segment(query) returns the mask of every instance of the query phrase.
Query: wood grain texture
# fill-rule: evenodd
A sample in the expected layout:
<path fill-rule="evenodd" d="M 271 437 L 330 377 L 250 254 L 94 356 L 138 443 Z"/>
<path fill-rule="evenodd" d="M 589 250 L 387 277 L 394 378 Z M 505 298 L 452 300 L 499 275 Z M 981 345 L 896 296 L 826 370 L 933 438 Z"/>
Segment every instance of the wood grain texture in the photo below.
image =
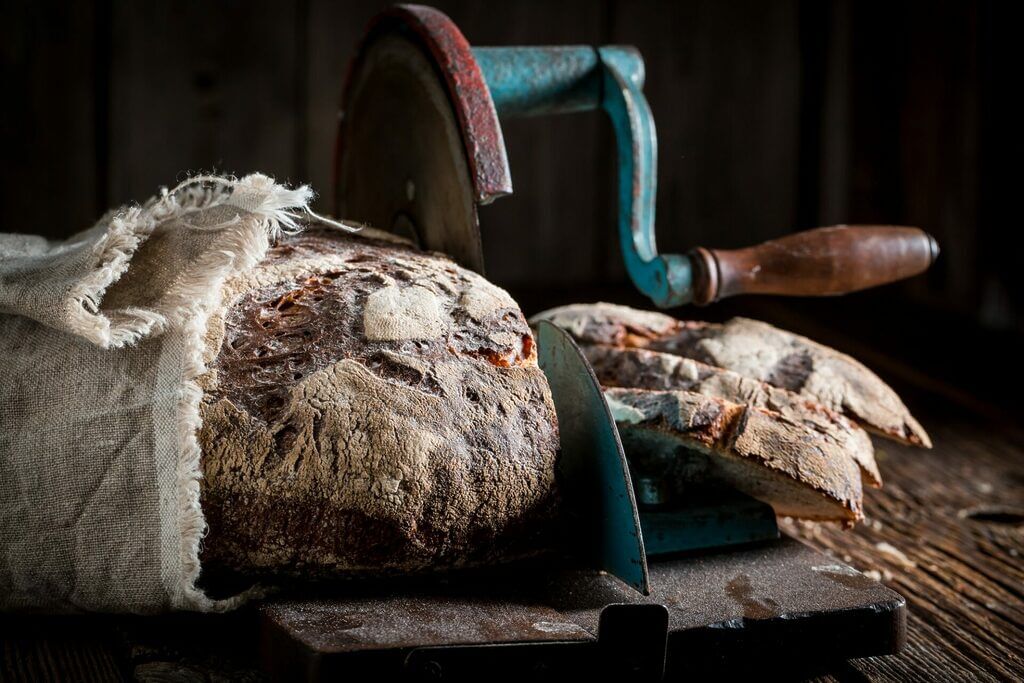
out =
<path fill-rule="evenodd" d="M 697 248 L 690 253 L 697 265 L 693 286 L 695 303 L 702 305 L 740 294 L 777 294 L 793 296 L 822 296 L 839 295 L 884 285 L 920 274 L 933 263 L 938 254 L 938 248 L 933 238 L 918 228 L 895 226 L 847 226 L 843 225 L 800 232 L 752 246 L 733 250 Z"/>
<path fill-rule="evenodd" d="M 260 2 L 252 3 L 113 3 L 109 20 L 112 26 L 110 75 L 109 204 L 115 205 L 147 198 L 161 185 L 173 184 L 187 173 L 217 171 L 240 176 L 258 170 L 281 181 L 299 181 L 299 142 L 304 121 L 297 114 L 301 93 L 300 43 L 296 38 L 300 4 Z"/>
<path fill-rule="evenodd" d="M 891 351 L 898 341 L 915 349 L 904 366 L 922 376 L 921 352 L 930 348 L 936 376 L 969 347 L 986 370 L 964 364 L 964 378 L 991 377 L 1003 387 L 1019 387 L 1020 369 L 1004 365 L 1018 348 L 1006 342 L 1004 353 L 953 335 L 945 317 L 922 318 L 922 304 L 1000 329 L 1020 328 L 1024 289 L 1018 251 L 1005 248 L 1017 226 L 992 198 L 1014 199 L 1013 174 L 1001 174 L 998 156 L 1011 154 L 996 95 L 1010 90 L 1012 61 L 992 57 L 1011 27 L 1008 3 L 834 2 L 825 11 L 816 2 L 742 3 L 642 1 L 498 3 L 437 1 L 474 43 L 617 42 L 639 45 L 648 63 L 647 93 L 657 118 L 661 140 L 658 221 L 661 247 L 678 252 L 699 244 L 728 248 L 779 236 L 789 228 L 857 221 L 915 223 L 934 233 L 945 252 L 927 276 L 888 289 L 855 332 L 865 339 L 865 319 L 879 329 L 871 339 Z M 81 229 L 114 202 L 146 196 L 185 169 L 265 170 L 328 191 L 336 109 L 345 63 L 368 17 L 388 0 L 305 0 L 292 4 L 243 4 L 85 2 L 2 5 L 2 80 L 9 97 L 0 116 L 5 162 L 0 190 L 0 228 L 62 237 Z M 872 568 L 889 560 L 873 544 L 885 541 L 909 555 L 921 544 L 927 559 L 889 581 L 911 599 L 910 647 L 904 656 L 841 665 L 824 680 L 1021 679 L 1021 648 L 1021 526 L 960 519 L 958 510 L 985 503 L 1022 505 L 1024 438 L 1006 436 L 980 410 L 911 404 L 936 436 L 936 451 L 924 453 L 884 445 L 886 490 L 868 495 L 867 514 L 884 526 L 847 534 L 824 529 L 811 541 Z M 506 131 L 517 195 L 486 208 L 484 242 L 497 280 L 535 286 L 531 312 L 583 297 L 548 288 L 558 280 L 584 286 L 626 282 L 614 236 L 614 184 L 610 136 L 597 114 L 510 124 Z M 116 680 L 107 665 L 92 666 L 67 650 L 104 661 L 181 661 L 181 649 L 131 656 L 109 642 L 161 643 L 173 635 L 200 653 L 233 629 L 208 621 L 154 620 L 143 635 L 94 618 L 58 630 L 50 618 L 33 631 L 21 617 L 2 630 L 0 680 Z M 845 320 L 856 297 L 812 310 L 823 327 Z M 892 338 L 897 325 L 922 328 L 910 343 Z M 219 51 L 208 46 L 223 38 L 232 46 Z M 962 399 L 975 384 L 956 385 Z M 17 220 L 31 209 L 34 225 Z M 703 312 L 722 318 L 721 307 Z"/>
<path fill-rule="evenodd" d="M 603 266 L 608 244 L 614 249 L 615 206 L 610 195 L 613 184 L 610 137 L 604 135 L 606 126 L 600 113 L 501 121 L 513 177 L 514 194 L 481 209 L 480 218 L 488 276 L 503 287 L 537 278 L 558 284 L 595 279 Z M 308 13 L 309 57 L 307 79 L 310 85 L 307 115 L 309 133 L 306 175 L 324 196 L 318 205 L 327 211 L 332 204 L 332 169 L 339 100 L 346 66 L 369 18 L 392 3 L 380 0 L 340 3 L 312 0 Z M 610 3 L 575 0 L 556 4 L 537 2 L 495 4 L 463 0 L 442 0 L 430 4 L 449 14 L 472 45 L 500 45 L 566 43 L 599 44 L 607 42 L 606 9 Z M 593 231 L 595 239 L 579 239 L 583 231 Z"/>
<path fill-rule="evenodd" d="M 91 618 L 86 621 L 79 617 L 48 618 L 3 616 L 0 620 L 0 681 L 65 681 L 102 682 L 123 680 L 118 654 L 107 619 L 103 617 Z"/>
<path fill-rule="evenodd" d="M 3 162 L 0 166 L 0 232 L 33 232 L 52 237 L 71 234 L 90 226 L 105 208 L 104 165 L 105 102 L 96 96 L 104 92 L 107 77 L 103 46 L 103 14 L 94 3 L 75 3 L 61 8 L 50 3 L 4 2 L 0 8 L 0 86 L 5 94 L 0 121 L 0 146 L 3 150 Z"/>
<path fill-rule="evenodd" d="M 376 0 L 349 0 L 343 3 L 326 0 L 310 0 L 303 15 L 302 35 L 304 40 L 305 63 L 303 69 L 303 78 L 306 84 L 305 99 L 302 112 L 306 134 L 304 141 L 302 177 L 320 193 L 315 205 L 318 211 L 329 211 L 333 205 L 333 175 L 335 146 L 342 89 L 347 68 L 358 41 L 371 17 L 392 3 Z"/>
<path fill-rule="evenodd" d="M 480 210 L 486 273 L 496 284 L 506 287 L 538 279 L 557 285 L 605 277 L 604 262 L 609 252 L 616 255 L 613 143 L 610 126 L 599 111 L 558 116 L 501 121 L 515 193 Z M 440 6 L 449 13 L 474 45 L 604 44 L 610 41 L 610 1 L 573 0 L 566 2 L 484 3 L 464 0 Z"/>
<path fill-rule="evenodd" d="M 657 124 L 659 149 L 657 220 L 659 248 L 666 253 L 684 251 L 696 245 L 726 248 L 739 247 L 782 235 L 796 224 L 801 60 L 798 32 L 800 9 L 797 2 L 663 2 L 616 2 L 611 42 L 635 44 L 643 54 L 647 68 L 645 91 Z M 611 251 L 613 273 L 622 272 L 618 249 Z"/>
<path fill-rule="evenodd" d="M 823 89 L 819 164 L 821 185 L 805 187 L 820 199 L 818 222 L 898 222 L 922 226 L 936 237 L 946 256 L 927 277 L 903 284 L 896 291 L 902 300 L 974 312 L 983 300 L 995 307 L 1001 288 L 1021 279 L 1008 277 L 1009 270 L 986 275 L 982 253 L 1006 267 L 993 215 L 984 216 L 980 197 L 987 180 L 999 175 L 991 165 L 999 143 L 987 134 L 982 119 L 995 105 L 984 97 L 987 88 L 997 89 L 995 61 L 984 61 L 988 44 L 997 31 L 997 11 L 985 3 L 957 2 L 939 7 L 920 2 L 903 2 L 890 5 L 844 0 L 831 4 L 827 19 L 832 39 L 825 53 L 826 82 Z M 1005 310 L 987 312 L 991 319 L 1008 315 Z"/>
<path fill-rule="evenodd" d="M 945 404 L 931 408 L 926 422 L 933 431 L 935 449 L 929 453 L 877 440 L 877 456 L 886 480 L 885 488 L 865 491 L 866 522 L 851 532 L 811 523 L 786 522 L 783 529 L 863 571 L 872 571 L 909 600 L 908 647 L 898 656 L 853 661 L 832 680 L 851 680 L 851 672 L 873 680 L 1021 680 L 1024 670 L 1024 435 L 994 432 L 981 419 Z"/>

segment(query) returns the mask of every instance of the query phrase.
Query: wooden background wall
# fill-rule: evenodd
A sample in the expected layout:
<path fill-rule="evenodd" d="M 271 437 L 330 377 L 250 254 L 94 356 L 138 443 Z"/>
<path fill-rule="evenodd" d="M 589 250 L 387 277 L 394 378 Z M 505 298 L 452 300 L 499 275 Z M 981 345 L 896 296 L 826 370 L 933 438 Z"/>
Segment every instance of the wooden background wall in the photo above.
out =
<path fill-rule="evenodd" d="M 1012 192 L 1005 176 L 994 171 L 1005 144 L 996 131 L 996 88 L 1006 67 L 993 57 L 993 37 L 1008 21 L 995 3 L 756 1 L 529 0 L 525 1 L 436 0 L 474 44 L 627 43 L 638 45 L 648 62 L 647 93 L 657 121 L 660 144 L 658 235 L 662 249 L 746 245 L 796 229 L 840 222 L 877 222 L 918 225 L 934 233 L 943 248 L 942 258 L 926 277 L 834 303 L 793 303 L 810 317 L 855 322 L 866 336 L 899 336 L 913 349 L 954 328 L 978 348 L 1017 342 L 1024 325 L 1022 283 L 1008 239 L 1015 229 L 997 203 Z M 345 63 L 369 16 L 387 3 L 370 0 L 241 1 L 5 3 L 1 14 L 3 176 L 0 180 L 0 231 L 36 231 L 59 238 L 86 226 L 109 206 L 143 198 L 191 170 L 262 171 L 291 182 L 308 182 L 328 196 L 336 110 Z M 591 292 L 628 297 L 614 233 L 614 165 L 609 127 L 597 113 L 514 122 L 505 127 L 516 194 L 484 210 L 483 219 L 489 275 L 528 302 L 548 303 Z M 964 352 L 948 340 L 941 350 Z"/>

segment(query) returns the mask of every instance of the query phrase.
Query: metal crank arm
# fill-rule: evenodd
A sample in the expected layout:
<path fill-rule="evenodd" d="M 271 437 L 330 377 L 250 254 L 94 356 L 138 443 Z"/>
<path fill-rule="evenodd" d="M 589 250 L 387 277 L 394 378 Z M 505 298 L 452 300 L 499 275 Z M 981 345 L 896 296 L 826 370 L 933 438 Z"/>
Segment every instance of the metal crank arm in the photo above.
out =
<path fill-rule="evenodd" d="M 616 136 L 618 164 L 618 232 L 625 265 L 634 285 L 660 307 L 666 308 L 691 303 L 704 304 L 737 294 L 834 295 L 860 290 L 910 277 L 926 270 L 939 253 L 935 240 L 921 229 L 895 226 L 842 226 L 806 231 L 744 249 L 730 251 L 696 248 L 685 254 L 659 254 L 655 237 L 655 209 L 657 166 L 657 137 L 653 117 L 643 92 L 645 64 L 636 48 L 616 46 L 542 47 L 474 48 L 474 55 L 481 68 L 500 117 L 530 116 L 603 109 L 611 120 Z"/>

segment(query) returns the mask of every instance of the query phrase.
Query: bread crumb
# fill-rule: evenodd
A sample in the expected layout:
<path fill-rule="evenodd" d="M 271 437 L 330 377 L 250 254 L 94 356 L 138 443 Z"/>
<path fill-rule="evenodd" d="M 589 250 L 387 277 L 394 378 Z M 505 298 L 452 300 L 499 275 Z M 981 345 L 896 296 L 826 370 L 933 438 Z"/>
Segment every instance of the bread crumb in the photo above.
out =
<path fill-rule="evenodd" d="M 888 582 L 893 579 L 893 575 L 890 571 L 886 570 L 871 569 L 863 572 L 863 574 L 874 581 L 883 582 Z"/>
<path fill-rule="evenodd" d="M 916 565 L 909 557 L 896 547 L 886 542 L 879 542 L 875 544 L 876 549 L 890 557 L 905 569 L 914 569 Z"/>

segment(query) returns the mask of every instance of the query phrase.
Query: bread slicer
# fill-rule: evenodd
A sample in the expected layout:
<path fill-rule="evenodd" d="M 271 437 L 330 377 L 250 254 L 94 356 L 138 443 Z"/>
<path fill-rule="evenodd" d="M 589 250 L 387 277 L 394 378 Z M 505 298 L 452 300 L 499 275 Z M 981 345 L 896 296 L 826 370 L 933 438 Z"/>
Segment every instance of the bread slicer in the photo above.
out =
<path fill-rule="evenodd" d="M 639 481 L 640 511 L 616 430 L 588 364 L 566 333 L 543 322 L 537 329 L 539 361 L 549 380 L 562 434 L 561 470 L 584 568 L 557 565 L 493 570 L 413 587 L 351 590 L 327 599 L 279 599 L 264 608 L 265 655 L 270 670 L 290 679 L 300 669 L 310 680 L 371 671 L 454 680 L 482 675 L 554 677 L 585 674 L 620 674 L 636 680 L 719 673 L 798 662 L 808 664 L 896 652 L 905 640 L 905 599 L 884 586 L 778 532 L 771 507 L 736 493 L 717 493 L 713 498 L 660 505 L 657 481 Z M 641 55 L 630 47 L 472 47 L 446 15 L 427 7 L 401 4 L 373 18 L 350 66 L 343 94 L 336 158 L 336 213 L 402 234 L 481 273 L 484 268 L 477 208 L 513 191 L 499 117 L 541 115 L 603 108 L 615 128 L 619 176 L 619 236 L 625 263 L 633 283 L 659 307 L 706 302 L 741 293 L 838 294 L 892 281 L 924 271 L 938 254 L 934 239 L 916 228 L 872 226 L 817 229 L 734 252 L 697 248 L 684 255 L 658 254 L 654 236 L 656 141 L 653 119 L 642 92 L 644 73 Z"/>
<path fill-rule="evenodd" d="M 635 48 L 617 46 L 471 47 L 447 16 L 428 7 L 398 6 L 377 16 L 371 23 L 351 65 L 345 86 L 336 152 L 336 214 L 413 236 L 424 248 L 448 253 L 464 266 L 484 272 L 477 207 L 512 193 L 512 183 L 499 119 L 603 109 L 616 133 L 618 170 L 618 233 L 624 264 L 635 286 L 660 307 L 707 303 L 738 294 L 833 295 L 869 288 L 926 271 L 939 252 L 935 240 L 921 229 L 895 226 L 840 226 L 797 233 L 753 247 L 730 251 L 697 247 L 684 255 L 659 253 L 654 239 L 657 153 L 655 123 L 642 91 L 645 76 L 643 59 Z"/>

